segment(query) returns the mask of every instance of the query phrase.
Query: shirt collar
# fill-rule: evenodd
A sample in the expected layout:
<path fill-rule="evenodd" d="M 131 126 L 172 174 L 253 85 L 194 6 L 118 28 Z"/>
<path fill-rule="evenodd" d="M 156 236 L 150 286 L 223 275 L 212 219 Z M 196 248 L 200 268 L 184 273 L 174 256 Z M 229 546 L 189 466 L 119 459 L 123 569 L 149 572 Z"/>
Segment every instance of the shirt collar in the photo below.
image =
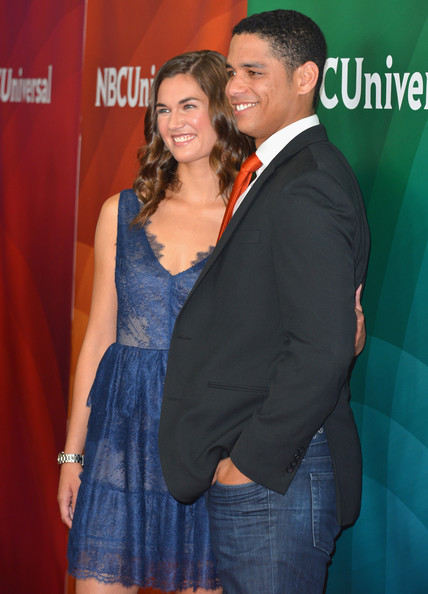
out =
<path fill-rule="evenodd" d="M 276 156 L 291 140 L 304 131 L 309 128 L 320 124 L 317 114 L 305 117 L 283 128 L 264 141 L 256 151 L 256 155 L 258 156 L 262 163 L 261 167 L 256 172 L 256 176 L 236 202 L 233 212 L 235 213 L 252 186 L 263 171 Z"/>
<path fill-rule="evenodd" d="M 279 130 L 261 144 L 256 151 L 256 154 L 264 165 L 257 171 L 257 177 L 261 172 L 276 156 L 286 145 L 298 135 L 307 129 L 320 124 L 317 114 L 312 115 L 301 119 Z"/>

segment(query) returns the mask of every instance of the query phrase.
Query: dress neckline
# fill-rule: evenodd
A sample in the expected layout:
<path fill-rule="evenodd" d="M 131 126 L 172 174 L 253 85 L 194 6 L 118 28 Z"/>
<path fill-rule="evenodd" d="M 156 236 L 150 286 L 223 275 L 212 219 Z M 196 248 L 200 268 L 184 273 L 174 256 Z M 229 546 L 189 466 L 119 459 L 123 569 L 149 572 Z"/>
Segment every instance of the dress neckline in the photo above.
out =
<path fill-rule="evenodd" d="M 177 277 L 187 272 L 189 272 L 206 261 L 209 255 L 210 255 L 214 248 L 215 247 L 211 246 L 206 256 L 198 260 L 190 266 L 176 273 L 173 273 L 163 266 L 159 258 L 156 254 L 148 235 L 146 228 L 146 223 L 142 227 L 145 240 L 149 248 L 151 256 L 154 260 L 159 268 L 166 274 L 172 278 Z M 197 252 L 197 254 L 201 254 L 201 252 Z"/>

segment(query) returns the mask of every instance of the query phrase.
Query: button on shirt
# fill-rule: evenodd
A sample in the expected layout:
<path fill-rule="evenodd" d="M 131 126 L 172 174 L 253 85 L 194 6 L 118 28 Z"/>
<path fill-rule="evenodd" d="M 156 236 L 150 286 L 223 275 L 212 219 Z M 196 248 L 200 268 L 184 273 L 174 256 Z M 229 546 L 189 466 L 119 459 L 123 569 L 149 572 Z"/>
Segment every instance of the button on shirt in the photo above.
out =
<path fill-rule="evenodd" d="M 302 132 L 314 126 L 319 125 L 319 117 L 315 114 L 299 120 L 282 129 L 275 133 L 262 143 L 256 151 L 257 157 L 262 161 L 262 165 L 256 172 L 256 176 L 242 195 L 238 199 L 234 208 L 233 213 L 235 213 L 237 209 L 244 199 L 247 194 L 262 172 L 287 144 Z"/>

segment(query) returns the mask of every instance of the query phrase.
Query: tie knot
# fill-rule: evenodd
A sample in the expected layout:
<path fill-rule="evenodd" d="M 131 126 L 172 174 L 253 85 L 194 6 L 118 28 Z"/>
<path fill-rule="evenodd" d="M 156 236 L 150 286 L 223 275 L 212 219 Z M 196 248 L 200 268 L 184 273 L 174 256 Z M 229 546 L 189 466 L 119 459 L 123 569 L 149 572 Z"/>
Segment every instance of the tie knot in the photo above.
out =
<path fill-rule="evenodd" d="M 245 170 L 247 172 L 255 172 L 260 166 L 261 168 L 262 163 L 261 161 L 256 154 L 257 153 L 252 153 L 243 163 L 241 167 L 241 169 Z"/>

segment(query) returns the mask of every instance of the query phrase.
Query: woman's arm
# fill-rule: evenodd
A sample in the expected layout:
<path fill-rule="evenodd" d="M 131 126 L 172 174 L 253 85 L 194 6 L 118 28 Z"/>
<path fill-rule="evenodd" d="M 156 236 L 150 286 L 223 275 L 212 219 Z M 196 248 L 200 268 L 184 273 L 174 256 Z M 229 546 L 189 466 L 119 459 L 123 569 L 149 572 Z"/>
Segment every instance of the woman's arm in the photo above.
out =
<path fill-rule="evenodd" d="M 94 247 L 94 257 L 95 261 L 92 300 L 88 324 L 76 368 L 70 419 L 64 451 L 65 453 L 78 454 L 83 452 L 90 409 L 86 405 L 89 392 L 95 376 L 98 365 L 106 349 L 116 340 L 117 298 L 115 284 L 115 266 L 118 204 L 118 194 L 108 199 L 102 207 L 96 229 Z M 80 484 L 81 465 L 77 463 L 64 463 L 61 468 L 58 493 L 57 497 L 62 521 L 71 528 L 77 494 Z"/>

